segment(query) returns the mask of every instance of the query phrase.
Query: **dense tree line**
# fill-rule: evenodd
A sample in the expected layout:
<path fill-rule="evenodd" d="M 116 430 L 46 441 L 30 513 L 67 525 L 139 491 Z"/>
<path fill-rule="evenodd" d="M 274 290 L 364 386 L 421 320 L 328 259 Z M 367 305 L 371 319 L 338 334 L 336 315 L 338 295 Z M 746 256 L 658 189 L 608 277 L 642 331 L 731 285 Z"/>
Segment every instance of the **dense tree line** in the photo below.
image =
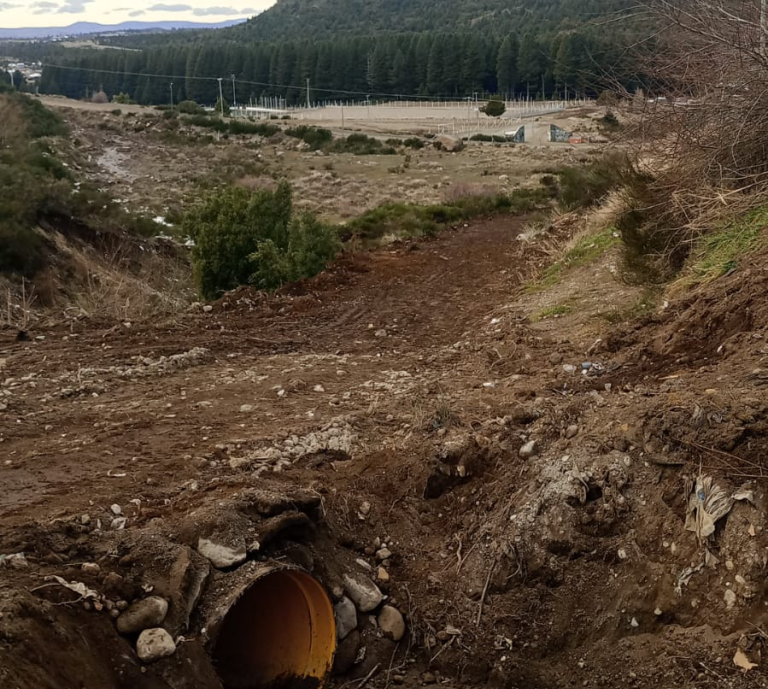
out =
<path fill-rule="evenodd" d="M 290 103 L 304 103 L 309 79 L 311 102 L 339 99 L 360 100 L 413 95 L 452 98 L 498 93 L 508 96 L 548 97 L 581 94 L 592 95 L 618 81 L 629 88 L 637 77 L 619 44 L 591 29 L 582 27 L 549 35 L 532 33 L 489 36 L 476 32 L 391 34 L 378 37 L 352 37 L 338 40 L 255 43 L 201 41 L 150 47 L 143 50 L 68 50 L 52 58 L 55 62 L 44 67 L 40 91 L 80 98 L 102 89 L 111 97 L 124 92 L 141 104 L 169 103 L 172 83 L 175 102 L 186 99 L 211 104 L 218 100 L 218 77 L 224 78 L 225 99 L 233 100 L 231 75 L 235 75 L 239 102 L 264 96 L 282 96 Z"/>

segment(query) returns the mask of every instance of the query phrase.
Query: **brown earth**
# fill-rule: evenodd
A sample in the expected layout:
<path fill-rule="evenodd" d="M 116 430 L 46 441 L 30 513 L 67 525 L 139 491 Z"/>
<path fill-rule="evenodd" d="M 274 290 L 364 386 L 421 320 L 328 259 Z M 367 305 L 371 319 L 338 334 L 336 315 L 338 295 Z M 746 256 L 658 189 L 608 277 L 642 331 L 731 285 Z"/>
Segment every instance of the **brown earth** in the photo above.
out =
<path fill-rule="evenodd" d="M 269 298 L 245 289 L 165 323 L 80 322 L 26 333 L 0 333 L 0 521 L 0 555 L 24 552 L 24 559 L 0 560 L 0 682 L 3 687 L 219 687 L 207 650 L 206 622 L 216 599 L 252 562 L 284 558 L 311 570 L 337 597 L 344 573 L 365 574 L 359 560 L 375 565 L 374 543 L 387 542 L 389 583 L 379 585 L 406 617 L 409 635 L 399 644 L 388 641 L 364 615 L 353 643 L 368 653 L 335 681 L 374 685 L 440 683 L 451 686 L 544 687 L 563 686 L 766 687 L 763 655 L 768 618 L 765 601 L 768 505 L 765 488 L 766 346 L 765 277 L 759 263 L 653 315 L 614 329 L 595 315 L 605 306 L 621 307 L 637 297 L 608 270 L 592 267 L 568 273 L 557 290 L 590 295 L 582 312 L 534 323 L 529 318 L 541 307 L 519 288 L 546 259 L 542 243 L 520 241 L 523 220 L 501 218 L 449 232 L 434 240 L 347 258 L 330 272 Z M 172 600 L 166 628 L 181 638 L 175 655 L 146 667 L 137 659 L 130 640 L 116 632 L 109 609 L 151 591 Z M 729 495 L 742 485 L 749 498 L 735 500 L 703 542 L 685 527 L 689 498 L 698 475 L 710 474 Z M 230 572 L 211 572 L 198 603 L 176 576 L 208 565 L 191 550 L 201 536 L 248 549 L 249 564 Z M 83 582 L 100 596 L 84 601 L 46 577 Z M 731 662 L 739 647 L 758 667 L 746 673 Z M 583 360 L 602 364 L 582 375 Z M 521 448 L 532 439 L 537 447 L 529 457 Z"/>

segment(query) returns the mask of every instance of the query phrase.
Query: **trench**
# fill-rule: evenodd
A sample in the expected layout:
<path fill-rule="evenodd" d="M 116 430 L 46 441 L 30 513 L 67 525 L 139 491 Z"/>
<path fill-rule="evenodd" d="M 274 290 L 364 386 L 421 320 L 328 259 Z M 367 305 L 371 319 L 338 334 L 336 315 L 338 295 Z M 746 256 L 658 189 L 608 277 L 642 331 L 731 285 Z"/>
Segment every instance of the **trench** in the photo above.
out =
<path fill-rule="evenodd" d="M 321 686 L 332 664 L 336 643 L 336 631 L 332 603 L 320 582 L 308 574 L 294 569 L 276 569 L 257 577 L 231 605 L 222 620 L 215 641 L 212 654 L 214 665 L 225 689 L 310 689 Z"/>

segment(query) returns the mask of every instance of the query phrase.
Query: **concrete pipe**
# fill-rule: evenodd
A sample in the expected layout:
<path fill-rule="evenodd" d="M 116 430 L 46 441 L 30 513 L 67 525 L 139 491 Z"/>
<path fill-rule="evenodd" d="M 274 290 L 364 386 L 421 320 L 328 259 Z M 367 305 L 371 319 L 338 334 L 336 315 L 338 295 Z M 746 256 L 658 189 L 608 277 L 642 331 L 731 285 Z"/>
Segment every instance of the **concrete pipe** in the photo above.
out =
<path fill-rule="evenodd" d="M 214 664 L 225 689 L 260 689 L 282 687 L 319 687 L 330 669 L 336 645 L 336 631 L 332 604 L 322 585 L 313 577 L 300 570 L 277 566 L 260 567 L 252 580 L 234 592 L 218 621 L 212 652 Z"/>

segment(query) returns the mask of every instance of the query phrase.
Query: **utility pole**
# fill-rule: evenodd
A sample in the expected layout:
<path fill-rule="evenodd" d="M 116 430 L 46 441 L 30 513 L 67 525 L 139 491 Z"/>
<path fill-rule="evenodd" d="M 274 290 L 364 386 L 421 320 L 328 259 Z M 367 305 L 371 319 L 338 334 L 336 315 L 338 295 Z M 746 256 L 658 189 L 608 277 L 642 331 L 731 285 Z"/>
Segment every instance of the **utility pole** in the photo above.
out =
<path fill-rule="evenodd" d="M 171 82 L 170 85 L 170 104 L 172 108 L 174 107 L 174 103 L 173 86 L 173 82 Z"/>
<path fill-rule="evenodd" d="M 342 132 L 345 128 L 344 111 L 344 105 L 342 102 L 341 109 L 341 124 Z"/>
<path fill-rule="evenodd" d="M 15 85 L 14 74 L 12 70 L 8 69 L 7 71 L 10 76 L 12 88 L 16 89 Z"/>
<path fill-rule="evenodd" d="M 231 76 L 232 81 L 233 93 L 233 107 L 237 107 L 236 94 L 235 79 L 235 75 L 234 72 Z"/>
<path fill-rule="evenodd" d="M 308 110 L 310 107 L 310 80 L 308 77 L 306 80 L 306 104 Z"/>
<path fill-rule="evenodd" d="M 218 79 L 220 98 L 220 107 L 222 119 L 224 116 L 224 103 L 223 96 L 222 83 L 222 79 L 220 76 Z"/>

